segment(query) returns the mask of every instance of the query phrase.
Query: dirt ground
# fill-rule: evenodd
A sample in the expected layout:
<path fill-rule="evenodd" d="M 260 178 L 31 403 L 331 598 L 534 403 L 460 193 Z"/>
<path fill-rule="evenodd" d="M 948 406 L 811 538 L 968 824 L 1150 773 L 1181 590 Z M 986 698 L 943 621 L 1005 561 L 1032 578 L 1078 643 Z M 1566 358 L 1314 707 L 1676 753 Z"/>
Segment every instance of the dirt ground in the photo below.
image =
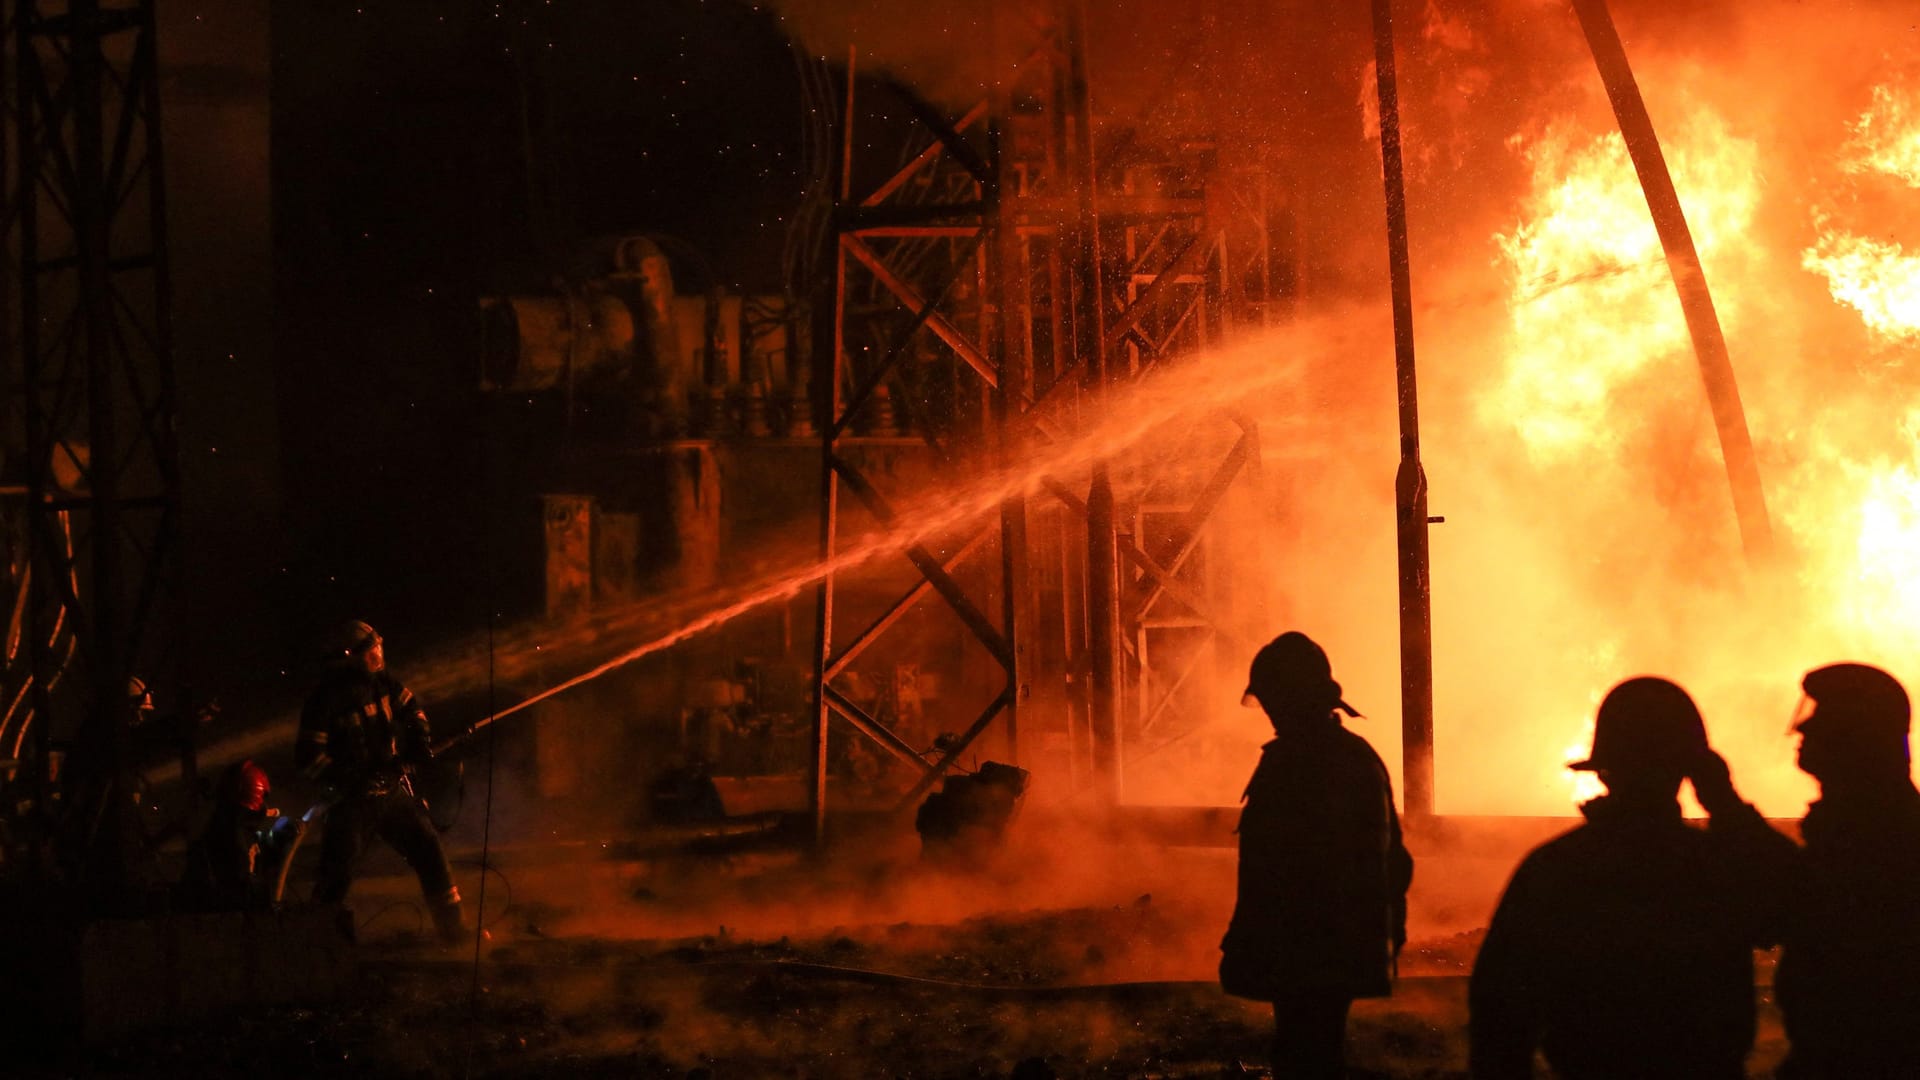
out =
<path fill-rule="evenodd" d="M 828 866 L 781 854 L 687 861 L 636 861 L 530 851 L 496 853 L 484 910 L 492 940 L 477 950 L 445 951 L 425 941 L 411 883 L 396 862 L 376 864 L 353 900 L 361 937 L 359 985 L 348 999 L 317 1007 L 244 1009 L 194 1030 L 152 1034 L 48 1064 L 42 1075 L 493 1077 L 1223 1077 L 1264 1075 L 1268 1007 L 1223 996 L 1213 981 L 1217 939 L 1232 899 L 1231 851 L 1098 848 L 1076 839 L 1012 851 L 992 866 L 955 870 L 923 866 L 908 853 L 872 851 Z M 1466 972 L 1498 880 L 1472 888 L 1442 859 L 1424 864 L 1435 902 L 1419 906 L 1394 997 L 1357 1004 L 1349 1030 L 1353 1077 L 1464 1077 Z M 1752 1075 L 1768 1076 L 1785 1047 L 1762 986 L 1762 1033 Z M 482 884 L 470 865 L 461 871 L 471 910 Z"/>

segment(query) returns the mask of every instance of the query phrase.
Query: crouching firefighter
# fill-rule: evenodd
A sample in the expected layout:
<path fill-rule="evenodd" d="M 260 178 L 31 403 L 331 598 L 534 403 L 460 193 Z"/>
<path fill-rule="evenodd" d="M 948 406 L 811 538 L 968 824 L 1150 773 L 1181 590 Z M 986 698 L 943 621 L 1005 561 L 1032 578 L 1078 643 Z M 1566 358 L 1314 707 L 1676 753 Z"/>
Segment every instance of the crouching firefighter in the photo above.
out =
<path fill-rule="evenodd" d="M 191 909 L 217 911 L 266 909 L 278 903 L 288 866 L 304 835 L 304 823 L 284 818 L 267 802 L 272 788 L 267 773 L 250 758 L 225 769 L 213 789 L 213 809 L 202 831 L 188 844 L 185 871 L 180 883 L 179 898 Z"/>
<path fill-rule="evenodd" d="M 386 671 L 382 637 L 367 623 L 355 621 L 344 626 L 330 644 L 326 673 L 303 707 L 295 760 L 307 776 L 325 784 L 334 800 L 326 812 L 318 876 L 313 893 L 315 902 L 338 903 L 347 897 L 357 859 L 376 834 L 403 857 L 418 876 L 428 908 L 443 939 L 455 943 L 465 936 L 459 892 L 426 805 L 414 793 L 410 774 L 432 761 L 428 720 L 419 702 Z"/>

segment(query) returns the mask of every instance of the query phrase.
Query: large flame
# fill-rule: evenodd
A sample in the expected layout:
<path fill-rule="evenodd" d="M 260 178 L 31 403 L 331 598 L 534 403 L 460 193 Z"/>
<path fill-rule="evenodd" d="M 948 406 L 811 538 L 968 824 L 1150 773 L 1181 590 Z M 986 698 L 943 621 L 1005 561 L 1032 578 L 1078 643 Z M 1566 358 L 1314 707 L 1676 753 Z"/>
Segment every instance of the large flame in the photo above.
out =
<path fill-rule="evenodd" d="M 1843 228 L 1824 202 L 1813 207 L 1817 239 L 1802 255 L 1802 265 L 1825 278 L 1833 299 L 1857 315 L 1872 346 L 1887 358 L 1870 400 L 1846 402 L 1808 425 L 1810 451 L 1787 481 L 1795 498 L 1783 509 L 1805 552 L 1801 579 L 1820 595 L 1830 596 L 1827 631 L 1836 635 L 1873 636 L 1883 647 L 1909 654 L 1920 645 L 1920 408 L 1910 408 L 1911 390 L 1900 384 L 1902 370 L 1920 341 L 1920 255 L 1911 255 L 1898 237 L 1868 236 Z M 1847 126 L 1850 134 L 1838 153 L 1839 169 L 1865 187 L 1890 185 L 1907 197 L 1920 186 L 1920 97 L 1912 87 L 1889 83 L 1873 88 L 1869 107 Z"/>
<path fill-rule="evenodd" d="M 1695 696 L 1743 794 L 1777 817 L 1801 814 L 1815 787 L 1796 767 L 1788 729 L 1803 672 L 1840 659 L 1878 664 L 1911 682 L 1920 650 L 1920 405 L 1920 216 L 1903 223 L 1899 207 L 1912 202 L 1920 113 L 1896 88 L 1793 100 L 1772 112 L 1748 108 L 1722 73 L 1690 63 L 1645 66 L 1665 155 L 1726 334 L 1774 526 L 1776 555 L 1749 563 L 1742 551 L 1719 442 L 1679 298 L 1633 164 L 1595 97 L 1522 121 L 1528 134 L 1509 141 L 1523 169 L 1517 196 L 1445 189 L 1472 230 L 1471 251 L 1451 250 L 1421 316 L 1423 431 L 1434 511 L 1448 520 L 1432 532 L 1436 798 L 1442 813 L 1559 813 L 1600 791 L 1597 777 L 1564 769 L 1588 753 L 1595 709 L 1609 686 L 1638 674 L 1671 676 Z M 1384 430 L 1329 423 L 1287 446 L 1287 468 L 1272 470 L 1275 497 L 1325 528 L 1256 537 L 1234 555 L 1250 580 L 1272 577 L 1286 620 L 1316 631 L 1369 716 L 1354 723 L 1392 761 L 1400 746 L 1396 713 L 1379 692 L 1399 679 L 1389 619 L 1396 603 L 1391 534 L 1346 511 L 1382 486 L 1368 451 Z M 1320 399 L 1354 424 L 1379 424 L 1363 396 L 1382 392 L 1375 369 L 1331 364 L 1308 371 Z M 1481 304 L 1491 258 L 1497 304 Z"/>
<path fill-rule="evenodd" d="M 1920 344 L 1920 256 L 1908 254 L 1902 245 L 1837 229 L 1823 229 L 1817 243 L 1803 254 L 1803 266 L 1827 279 L 1833 299 L 1855 310 L 1880 341 L 1890 344 Z"/>
<path fill-rule="evenodd" d="M 1842 168 L 1852 173 L 1876 173 L 1900 179 L 1910 188 L 1920 189 L 1920 95 L 1911 87 L 1886 84 L 1873 88 L 1871 106 L 1851 124 L 1853 136 L 1843 151 Z"/>
<path fill-rule="evenodd" d="M 1852 314 L 1883 361 L 1877 373 L 1821 371 L 1832 359 L 1789 347 L 1735 355 L 1785 555 L 1769 593 L 1781 597 L 1769 630 L 1781 663 L 1910 655 L 1920 647 L 1920 411 L 1897 383 L 1901 362 L 1920 342 L 1920 261 L 1896 237 L 1859 235 L 1835 224 L 1843 215 L 1812 205 L 1816 236 L 1798 251 L 1770 243 L 1758 216 L 1768 198 L 1758 138 L 1736 133 L 1714 108 L 1695 103 L 1665 137 L 1666 154 L 1725 328 L 1737 340 L 1747 320 L 1773 316 L 1801 268 L 1823 276 L 1838 309 Z M 1633 167 L 1618 134 L 1588 134 L 1563 121 L 1518 144 L 1532 175 L 1518 224 L 1493 238 L 1510 291 L 1507 345 L 1498 377 L 1478 395 L 1479 423 L 1515 435 L 1537 474 L 1593 485 L 1548 512 L 1577 519 L 1584 501 L 1626 505 L 1653 498 L 1664 472 L 1720 468 L 1682 313 Z M 1647 607 L 1604 613 L 1608 574 L 1628 593 L 1638 577 L 1703 572 L 1660 563 L 1680 547 L 1628 533 L 1646 546 L 1631 558 L 1589 553 L 1594 537 L 1578 536 L 1567 557 L 1569 572 L 1595 578 L 1568 593 L 1584 598 L 1580 633 L 1592 655 L 1561 660 L 1564 680 L 1603 687 L 1628 674 L 1619 657 L 1650 655 L 1637 644 L 1670 628 L 1646 626 Z M 1757 617 L 1750 600 L 1709 585 L 1670 597 L 1669 610 L 1694 612 L 1668 650 L 1692 687 L 1740 688 L 1740 700 L 1765 700 L 1791 676 L 1736 643 L 1766 637 L 1738 624 L 1701 634 L 1704 625 Z M 1920 108 L 1913 93 L 1882 85 L 1865 114 L 1834 125 L 1834 165 L 1852 182 L 1920 186 Z M 1715 724 L 1716 742 L 1800 783 L 1784 765 L 1780 723 Z M 1569 758 L 1585 754 L 1597 692 L 1584 715 L 1572 714 L 1573 699 L 1554 708 Z M 1583 799 L 1598 790 L 1591 775 L 1561 773 L 1566 792 Z M 1792 812 L 1785 781 L 1776 779 L 1760 796 L 1777 812 Z M 1667 421 L 1648 422 L 1649 408 L 1670 410 Z M 1703 418 L 1676 428 L 1671 416 Z"/>
<path fill-rule="evenodd" d="M 1549 126 L 1537 140 L 1515 142 L 1530 166 L 1531 184 L 1520 223 L 1494 239 L 1510 286 L 1508 343 L 1500 379 L 1478 398 L 1481 422 L 1517 433 L 1530 460 L 1541 468 L 1579 467 L 1588 477 L 1605 476 L 1625 486 L 1622 471 L 1645 436 L 1643 383 L 1654 383 L 1666 397 L 1700 394 L 1688 332 L 1641 186 L 1619 133 L 1590 136 L 1563 122 Z M 1708 275 L 1753 252 L 1749 232 L 1760 197 L 1759 149 L 1752 140 L 1736 136 L 1715 112 L 1698 108 L 1668 144 L 1670 166 Z M 1619 670 L 1627 627 L 1590 628 L 1584 661 L 1590 688 L 1633 673 Z M 1588 689 L 1585 713 L 1567 716 L 1566 761 L 1585 757 L 1600 690 Z M 1575 799 L 1588 799 L 1602 790 L 1591 773 L 1565 773 Z M 1723 324 L 1737 325 L 1744 307 L 1728 293 L 1717 297 Z"/>
<path fill-rule="evenodd" d="M 1512 281 L 1512 342 L 1503 383 L 1483 398 L 1483 410 L 1512 420 L 1533 453 L 1551 458 L 1591 453 L 1596 443 L 1611 443 L 1620 427 L 1609 423 L 1610 403 L 1619 388 L 1654 364 L 1684 354 L 1689 340 L 1647 204 L 1620 134 L 1587 138 L 1556 125 L 1523 150 L 1532 167 L 1533 187 L 1522 223 L 1495 239 Z M 1758 151 L 1752 141 L 1733 137 L 1720 117 L 1702 109 L 1681 132 L 1670 161 L 1698 250 L 1711 273 L 1724 249 L 1741 246 L 1759 198 Z M 1737 317 L 1738 306 L 1721 303 L 1723 322 Z"/>
<path fill-rule="evenodd" d="M 1805 268 L 1824 277 L 1835 300 L 1856 311 L 1879 345 L 1920 345 L 1920 255 L 1910 254 L 1902 243 L 1879 235 L 1864 235 L 1841 226 L 1827 208 L 1815 207 L 1818 241 L 1802 254 Z M 1838 164 L 1842 172 L 1866 181 L 1889 179 L 1908 189 L 1920 189 L 1920 93 L 1890 84 L 1873 88 L 1871 106 L 1850 124 L 1851 137 L 1841 150 Z"/>

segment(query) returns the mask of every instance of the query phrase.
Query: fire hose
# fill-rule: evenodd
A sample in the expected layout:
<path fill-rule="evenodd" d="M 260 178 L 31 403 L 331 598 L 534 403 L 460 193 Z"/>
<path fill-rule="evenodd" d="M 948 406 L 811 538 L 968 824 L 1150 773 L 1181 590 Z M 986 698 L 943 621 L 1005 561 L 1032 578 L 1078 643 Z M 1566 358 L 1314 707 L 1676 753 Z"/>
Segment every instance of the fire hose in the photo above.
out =
<path fill-rule="evenodd" d="M 643 960 L 615 965 L 623 973 L 643 971 L 667 977 L 736 974 L 797 977 L 852 982 L 884 987 L 964 993 L 995 998 L 1035 1001 L 1105 998 L 1155 997 L 1171 993 L 1218 990 L 1218 980 L 1151 980 L 1032 985 L 959 981 L 874 969 L 789 960 L 726 960 L 654 965 Z M 606 964 L 503 959 L 489 958 L 488 967 L 497 971 L 531 974 L 546 972 L 607 971 Z M 410 971 L 469 970 L 468 961 L 433 958 L 399 958 L 365 960 L 364 966 Z M 1449 974 L 1401 975 L 1398 981 L 1428 983 L 1465 980 L 1469 975 Z"/>

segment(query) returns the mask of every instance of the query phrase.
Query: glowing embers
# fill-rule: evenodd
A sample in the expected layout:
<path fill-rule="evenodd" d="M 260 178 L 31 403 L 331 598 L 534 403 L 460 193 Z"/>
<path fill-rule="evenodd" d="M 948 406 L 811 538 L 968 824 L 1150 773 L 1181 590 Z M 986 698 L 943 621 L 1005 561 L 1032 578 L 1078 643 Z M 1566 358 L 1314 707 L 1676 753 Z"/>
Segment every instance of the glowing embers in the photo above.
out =
<path fill-rule="evenodd" d="M 1522 206 L 1523 220 L 1511 231 L 1494 238 L 1511 285 L 1511 337 L 1502 380 L 1480 401 L 1484 420 L 1516 428 L 1533 456 L 1544 461 L 1564 460 L 1617 445 L 1623 433 L 1610 408 L 1617 393 L 1663 359 L 1681 358 L 1688 347 L 1687 329 L 1641 186 L 1619 133 L 1590 137 L 1555 124 L 1522 148 L 1532 169 L 1532 187 Z M 1744 252 L 1759 197 L 1758 149 L 1753 141 L 1733 135 L 1716 114 L 1700 109 L 1667 142 L 1669 161 L 1696 246 L 1713 280 L 1716 258 Z M 1722 323 L 1734 323 L 1739 305 L 1716 293 Z"/>

